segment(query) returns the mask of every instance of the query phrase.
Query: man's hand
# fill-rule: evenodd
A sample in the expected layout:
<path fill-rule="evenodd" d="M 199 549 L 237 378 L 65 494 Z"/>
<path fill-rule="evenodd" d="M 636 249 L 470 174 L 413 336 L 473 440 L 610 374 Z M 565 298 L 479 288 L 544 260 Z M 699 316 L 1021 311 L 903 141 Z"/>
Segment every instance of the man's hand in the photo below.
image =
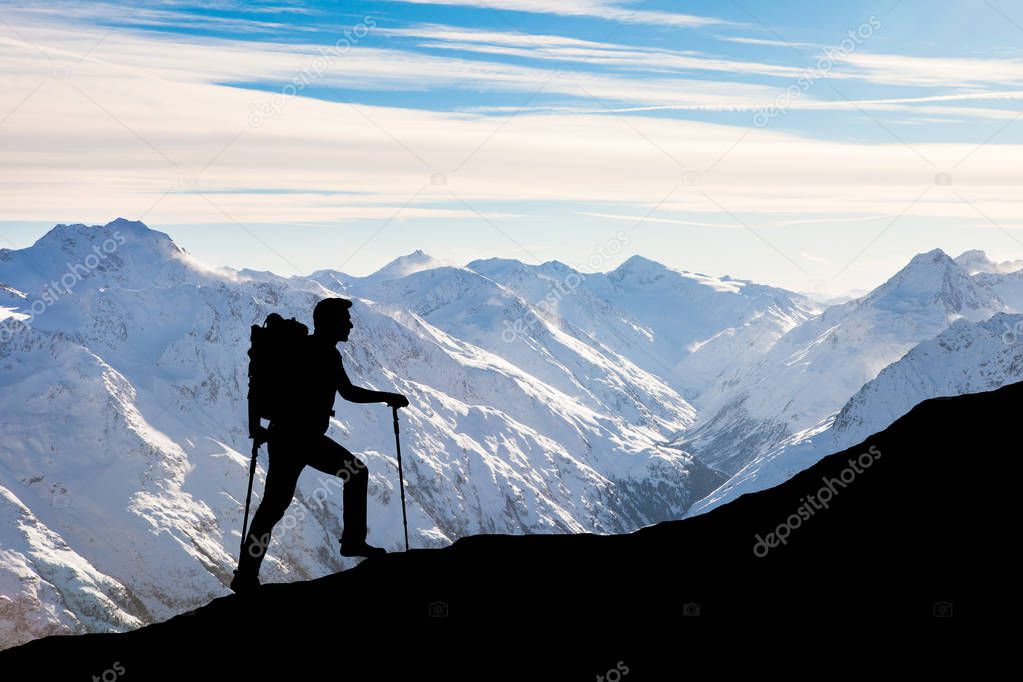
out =
<path fill-rule="evenodd" d="M 407 407 L 409 404 L 409 400 L 403 395 L 396 393 L 389 393 L 385 400 L 386 404 L 392 407 L 397 408 Z"/>

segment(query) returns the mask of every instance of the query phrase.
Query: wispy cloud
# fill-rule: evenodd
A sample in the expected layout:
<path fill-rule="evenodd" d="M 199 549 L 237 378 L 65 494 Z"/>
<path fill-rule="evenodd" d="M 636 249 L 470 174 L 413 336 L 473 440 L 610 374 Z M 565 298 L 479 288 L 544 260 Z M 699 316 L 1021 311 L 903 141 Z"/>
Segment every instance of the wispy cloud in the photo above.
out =
<path fill-rule="evenodd" d="M 566 16 L 598 18 L 613 22 L 627 22 L 652 25 L 688 28 L 697 28 L 707 26 L 737 26 L 741 24 L 714 17 L 708 17 L 643 9 L 647 3 L 635 0 L 631 3 L 613 2 L 606 0 L 558 0 L 554 2 L 547 0 L 397 0 L 413 4 L 448 5 L 481 8 L 502 11 L 509 11 Z"/>
<path fill-rule="evenodd" d="M 181 184 L 181 173 L 196 174 L 196 189 L 220 191 L 267 186 L 299 193 L 311 187 L 359 192 L 361 197 L 237 192 L 217 199 L 237 219 L 316 221 L 380 217 L 426 185 L 406 216 L 465 219 L 464 206 L 453 206 L 450 190 L 470 203 L 556 201 L 590 204 L 612 202 L 629 208 L 604 212 L 607 219 L 626 220 L 641 216 L 688 172 L 715 168 L 699 188 L 685 187 L 652 218 L 714 224 L 697 216 L 720 215 L 720 207 L 702 195 L 702 190 L 735 213 L 783 216 L 898 215 L 921 186 L 934 183 L 934 172 L 902 144 L 856 145 L 761 129 L 749 134 L 733 126 L 627 115 L 521 113 L 505 120 L 461 112 L 435 112 L 294 98 L 283 114 L 255 130 L 247 126 L 250 109 L 266 99 L 268 93 L 220 85 L 243 78 L 288 81 L 316 51 L 307 46 L 299 56 L 285 48 L 215 39 L 151 37 L 120 31 L 113 33 L 64 80 L 47 78 L 40 99 L 30 98 L 0 129 L 6 170 L 0 193 L 7 219 L 106 214 L 113 205 L 141 215 L 159 195 L 171 191 L 151 215 L 166 222 L 199 222 L 213 218 L 208 205 Z M 527 91 L 552 72 L 513 65 L 490 65 L 376 49 L 349 52 L 335 83 L 350 85 L 372 79 L 397 86 L 417 79 L 423 88 L 471 77 L 501 87 Z M 946 168 L 972 153 L 957 180 L 994 219 L 1018 220 L 1019 145 L 933 144 L 914 145 L 925 157 Z M 687 92 L 673 92 L 669 84 L 581 74 L 585 88 L 604 97 L 647 101 L 673 98 L 694 106 L 743 108 L 771 89 L 734 83 L 727 94 L 713 81 L 684 81 Z M 53 64 L 15 38 L 0 42 L 5 71 L 0 110 L 7 112 L 52 71 Z M 47 46 L 55 61 L 82 54 L 96 42 L 97 32 L 37 28 L 23 31 L 30 40 Z M 938 193 L 913 206 L 913 215 L 977 217 L 963 203 Z M 569 92 L 578 86 L 553 79 L 551 86 Z M 444 184 L 433 185 L 433 173 L 445 174 Z M 44 187 L 45 193 L 26 193 L 26 187 Z"/>
<path fill-rule="evenodd" d="M 775 221 L 775 224 L 782 225 L 791 225 L 847 223 L 867 222 L 884 219 L 890 219 L 894 217 L 893 215 L 858 216 L 848 217 L 822 214 L 816 217 L 807 219 L 796 219 Z"/>
<path fill-rule="evenodd" d="M 640 70 L 652 73 L 705 71 L 761 75 L 782 78 L 797 78 L 804 70 L 799 67 L 724 59 L 691 51 L 682 52 L 663 49 L 634 47 L 605 42 L 597 42 L 552 35 L 525 35 L 520 33 L 457 29 L 450 27 L 432 25 L 380 30 L 381 35 L 419 38 L 418 47 L 496 55 L 512 56 L 537 60 L 587 64 Z"/>
<path fill-rule="evenodd" d="M 187 29 L 220 30 L 236 35 L 264 35 L 281 31 L 304 31 L 304 27 L 286 21 L 286 15 L 314 14 L 315 10 L 305 8 L 298 4 L 266 4 L 211 0 L 198 5 L 194 2 L 181 2 L 173 0 L 131 0 L 127 2 L 86 2 L 73 0 L 51 1 L 37 2 L 31 5 L 21 4 L 5 10 L 5 15 L 32 22 L 75 22 L 116 27 L 156 29 L 170 28 L 176 30 Z M 239 11 L 267 18 L 258 19 L 241 16 L 218 15 L 210 12 L 230 13 Z"/>
<path fill-rule="evenodd" d="M 862 78 L 871 82 L 919 87 L 963 87 L 992 86 L 1003 88 L 1010 85 L 1023 83 L 1023 61 L 1017 59 L 925 57 L 857 52 L 846 55 L 841 61 L 855 68 Z"/>
<path fill-rule="evenodd" d="M 791 51 L 794 47 L 811 49 L 814 48 L 824 48 L 824 45 L 804 42 L 793 42 L 781 40 L 757 38 L 750 37 L 717 35 L 716 38 L 723 41 L 741 44 L 777 47 L 784 48 Z"/>
<path fill-rule="evenodd" d="M 969 101 L 1014 101 L 1023 99 L 1023 91 L 991 91 L 917 97 L 905 97 L 885 99 L 853 99 L 824 100 L 807 97 L 790 103 L 788 109 L 795 109 L 825 111 L 856 111 L 867 110 L 912 111 L 916 110 L 909 105 L 934 102 Z M 608 113 L 638 113 L 660 111 L 710 110 L 733 111 L 752 111 L 764 105 L 768 100 L 748 100 L 746 105 L 737 104 L 687 103 L 644 106 L 607 108 Z M 976 116 L 986 118 L 1014 118 L 1016 112 L 1004 110 L 999 113 L 989 109 L 955 108 L 957 115 L 969 116 L 974 111 Z M 776 91 L 768 89 L 769 96 L 777 95 Z M 600 109 L 588 108 L 590 112 Z"/>
<path fill-rule="evenodd" d="M 824 265 L 828 265 L 832 262 L 826 258 L 805 252 L 801 252 L 800 255 L 803 259 L 809 262 Z"/>
<path fill-rule="evenodd" d="M 898 216 L 956 240 L 956 227 L 977 224 L 979 210 L 997 224 L 1021 225 L 1018 109 L 1023 96 L 1023 69 L 1015 51 L 925 57 L 867 52 L 895 44 L 886 36 L 838 62 L 827 78 L 786 107 L 800 113 L 758 130 L 749 116 L 793 85 L 823 47 L 802 41 L 806 56 L 761 37 L 712 35 L 709 30 L 662 31 L 661 27 L 732 29 L 717 19 L 650 11 L 641 2 L 490 0 L 436 0 L 434 11 L 415 0 L 415 23 L 400 20 L 409 3 L 387 3 L 370 37 L 351 46 L 276 114 L 253 126 L 250 115 L 321 57 L 323 47 L 345 35 L 335 13 L 326 21 L 293 20 L 290 3 L 146 1 L 124 21 L 128 7 L 110 2 L 5 4 L 0 36 L 0 141 L 5 153 L 0 195 L 5 220 L 102 222 L 117 212 L 165 225 L 204 225 L 232 220 L 270 225 L 336 225 L 394 219 L 392 227 L 442 224 L 470 231 L 482 222 L 556 225 L 554 212 L 581 229 L 625 229 L 642 221 L 642 234 L 660 240 L 702 229 L 701 241 L 727 251 L 750 236 L 742 223 L 768 238 L 798 262 L 842 261 L 842 248 L 860 249 L 879 229 L 872 223 Z M 554 19 L 509 15 L 513 11 L 558 15 Z M 600 42 L 624 20 L 635 25 Z M 511 25 L 546 27 L 527 36 Z M 880 267 L 867 257 L 857 267 Z"/>
<path fill-rule="evenodd" d="M 740 227 L 734 223 L 717 223 L 662 217 L 647 214 L 643 215 L 636 214 L 630 215 L 596 212 L 583 212 L 580 214 L 591 217 L 630 222 L 636 224 L 647 223 L 666 224 L 723 229 L 737 229 Z"/>
<path fill-rule="evenodd" d="M 545 93 L 559 95 L 593 107 L 603 108 L 602 102 L 670 106 L 707 110 L 748 110 L 770 100 L 777 92 L 769 86 L 691 78 L 634 78 L 629 76 L 578 70 L 565 78 L 552 68 L 423 54 L 400 49 L 360 47 L 347 51 L 340 67 L 325 70 L 317 83 L 341 90 L 406 91 L 418 92 L 428 88 L 451 88 L 463 90 L 534 94 L 542 85 Z M 284 45 L 213 38 L 164 35 L 158 38 L 123 31 L 111 34 L 87 61 L 92 64 L 104 63 L 105 68 L 163 79 L 199 83 L 263 83 L 268 93 L 277 90 L 320 56 L 320 46 L 305 44 Z M 35 45 L 60 45 L 53 52 L 75 60 L 89 49 L 100 33 L 51 27 L 21 30 Z M 31 58 L 32 46 L 16 38 L 0 37 L 0 45 L 22 48 L 23 54 L 11 53 L 12 58 Z"/>

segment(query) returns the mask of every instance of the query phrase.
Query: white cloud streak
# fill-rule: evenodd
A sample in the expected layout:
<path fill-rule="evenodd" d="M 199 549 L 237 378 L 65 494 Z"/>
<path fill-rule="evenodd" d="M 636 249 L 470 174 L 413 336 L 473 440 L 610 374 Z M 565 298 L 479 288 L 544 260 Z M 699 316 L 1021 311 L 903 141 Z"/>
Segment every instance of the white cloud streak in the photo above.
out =
<path fill-rule="evenodd" d="M 443 26 L 418 26 L 398 29 L 382 29 L 379 33 L 387 36 L 420 38 L 419 47 L 572 63 L 582 63 L 655 72 L 680 72 L 705 71 L 762 75 L 783 78 L 797 78 L 804 70 L 798 67 L 723 59 L 697 53 L 634 47 L 549 35 L 527 35 L 511 32 L 479 31 L 459 29 Z"/>
<path fill-rule="evenodd" d="M 634 1 L 630 3 L 614 2 L 606 0 L 530 0 L 399 0 L 411 4 L 445 5 L 497 10 L 566 16 L 596 18 L 619 23 L 637 23 L 658 26 L 667 26 L 679 28 L 698 28 L 708 26 L 737 26 L 742 25 L 724 19 L 641 9 L 647 3 Z"/>
<path fill-rule="evenodd" d="M 18 30 L 45 49 L 52 62 L 16 37 L 0 39 L 0 116 L 14 110 L 0 130 L 5 166 L 0 193 L 6 220 L 103 221 L 114 212 L 162 223 L 219 223 L 225 219 L 193 190 L 216 192 L 213 200 L 236 220 L 285 223 L 385 219 L 420 189 L 422 194 L 402 214 L 402 219 L 474 219 L 451 198 L 451 191 L 475 208 L 481 203 L 577 202 L 614 221 L 642 217 L 689 171 L 704 174 L 701 187 L 684 187 L 652 217 L 701 228 L 723 219 L 719 205 L 736 214 L 784 217 L 899 215 L 934 179 L 935 170 L 902 144 L 865 145 L 813 139 L 769 130 L 753 130 L 738 144 L 743 128 L 652 117 L 522 112 L 510 119 L 457 112 L 434 112 L 294 98 L 282 116 L 255 130 L 246 126 L 251 106 L 265 100 L 268 93 L 219 85 L 237 80 L 288 81 L 316 52 L 308 46 L 291 50 L 232 41 L 144 35 L 116 30 L 64 79 L 51 77 L 56 63 L 72 64 L 102 35 L 85 27 L 75 30 L 35 25 Z M 397 50 L 357 48 L 348 53 L 339 72 L 324 76 L 340 87 L 433 87 L 486 82 L 491 90 L 530 92 L 553 74 L 542 69 L 418 55 Z M 1018 224 L 1023 216 L 1017 193 L 1023 176 L 1020 144 L 914 144 L 917 153 L 946 169 L 969 157 L 955 173 L 953 186 L 995 221 Z M 599 74 L 580 74 L 584 87 L 607 98 L 697 107 L 746 108 L 774 90 L 760 86 L 677 79 L 636 81 Z M 909 216 L 977 221 L 977 213 L 944 188 L 936 188 L 907 211 Z M 1020 99 L 1019 90 L 878 101 L 888 106 L 976 99 Z M 579 94 L 575 81 L 551 80 L 553 91 Z M 433 173 L 447 173 L 446 185 L 432 185 Z M 195 187 L 182 183 L 182 173 L 194 175 Z M 352 192 L 356 195 L 316 193 L 313 189 Z M 18 107 L 20 101 L 42 81 L 40 90 Z M 409 148 L 428 162 L 428 169 L 408 152 Z"/>

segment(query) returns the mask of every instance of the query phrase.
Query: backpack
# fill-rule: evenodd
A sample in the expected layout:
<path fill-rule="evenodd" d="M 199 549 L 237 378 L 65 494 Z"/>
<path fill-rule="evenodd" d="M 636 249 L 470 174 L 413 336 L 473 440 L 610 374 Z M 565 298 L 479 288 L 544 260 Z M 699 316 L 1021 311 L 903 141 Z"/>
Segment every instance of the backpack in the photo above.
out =
<path fill-rule="evenodd" d="M 308 336 L 308 327 L 294 318 L 286 319 L 276 313 L 270 313 L 262 326 L 252 325 L 250 335 L 248 408 L 250 438 L 257 438 L 262 433 L 260 419 L 275 420 L 293 399 L 291 388 L 294 375 L 296 360 L 301 358 L 303 353 L 302 343 Z"/>

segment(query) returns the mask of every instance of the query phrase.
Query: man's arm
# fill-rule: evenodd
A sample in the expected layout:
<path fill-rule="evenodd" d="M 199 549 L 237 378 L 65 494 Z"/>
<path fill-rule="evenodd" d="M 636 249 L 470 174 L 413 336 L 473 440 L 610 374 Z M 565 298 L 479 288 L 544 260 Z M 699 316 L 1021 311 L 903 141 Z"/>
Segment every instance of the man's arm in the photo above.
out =
<path fill-rule="evenodd" d="M 352 383 L 342 365 L 339 370 L 339 375 L 338 391 L 342 398 L 350 402 L 363 404 L 370 403 L 386 403 L 393 407 L 403 407 L 408 406 L 409 402 L 402 394 L 372 390 L 357 386 Z"/>

